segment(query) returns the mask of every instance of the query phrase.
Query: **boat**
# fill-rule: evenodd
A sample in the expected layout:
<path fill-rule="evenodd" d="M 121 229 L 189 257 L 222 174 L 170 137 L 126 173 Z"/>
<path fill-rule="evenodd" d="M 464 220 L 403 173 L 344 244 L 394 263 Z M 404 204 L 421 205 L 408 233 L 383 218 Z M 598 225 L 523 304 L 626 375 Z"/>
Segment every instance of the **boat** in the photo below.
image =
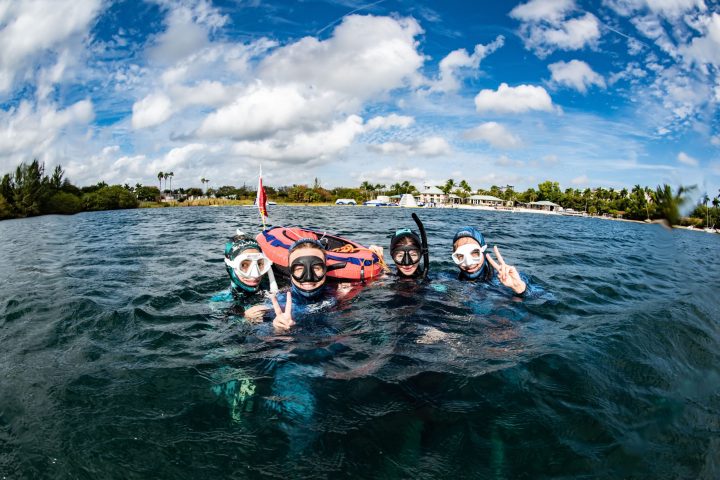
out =
<path fill-rule="evenodd" d="M 295 241 L 302 238 L 310 238 L 318 240 L 326 246 L 327 266 L 344 263 L 344 267 L 328 271 L 326 276 L 338 279 L 351 280 L 365 280 L 381 275 L 382 269 L 379 258 L 366 247 L 345 238 L 306 228 L 276 226 L 278 227 L 269 227 L 257 235 L 256 239 L 263 252 L 273 263 L 280 273 L 288 276 L 288 250 Z"/>

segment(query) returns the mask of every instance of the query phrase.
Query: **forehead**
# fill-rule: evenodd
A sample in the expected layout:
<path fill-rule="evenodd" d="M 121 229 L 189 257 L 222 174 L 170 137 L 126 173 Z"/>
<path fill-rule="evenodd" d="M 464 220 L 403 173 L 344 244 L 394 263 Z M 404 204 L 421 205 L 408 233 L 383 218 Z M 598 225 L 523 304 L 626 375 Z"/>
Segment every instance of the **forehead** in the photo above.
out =
<path fill-rule="evenodd" d="M 460 237 L 454 244 L 455 249 L 464 245 L 472 244 L 475 245 L 480 245 L 476 240 L 470 237 Z"/>
<path fill-rule="evenodd" d="M 324 259 L 323 251 L 319 250 L 319 249 L 308 246 L 302 246 L 291 253 L 289 257 L 290 261 L 297 258 L 304 256 L 314 256 L 319 258 Z"/>

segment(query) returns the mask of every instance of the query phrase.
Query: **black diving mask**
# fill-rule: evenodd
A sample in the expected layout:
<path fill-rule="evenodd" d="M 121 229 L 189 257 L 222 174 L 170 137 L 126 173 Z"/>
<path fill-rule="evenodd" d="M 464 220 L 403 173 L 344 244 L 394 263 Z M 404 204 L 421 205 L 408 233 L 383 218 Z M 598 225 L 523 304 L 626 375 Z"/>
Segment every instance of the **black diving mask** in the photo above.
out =
<path fill-rule="evenodd" d="M 302 256 L 294 259 L 290 266 L 290 275 L 297 281 L 303 283 L 313 283 L 321 281 L 326 275 L 327 271 L 327 267 L 324 259 L 316 256 L 309 255 L 307 256 Z"/>
<path fill-rule="evenodd" d="M 392 251 L 391 254 L 393 260 L 397 265 L 404 266 L 411 266 L 420 262 L 421 258 L 421 249 L 414 245 L 396 246 Z"/>

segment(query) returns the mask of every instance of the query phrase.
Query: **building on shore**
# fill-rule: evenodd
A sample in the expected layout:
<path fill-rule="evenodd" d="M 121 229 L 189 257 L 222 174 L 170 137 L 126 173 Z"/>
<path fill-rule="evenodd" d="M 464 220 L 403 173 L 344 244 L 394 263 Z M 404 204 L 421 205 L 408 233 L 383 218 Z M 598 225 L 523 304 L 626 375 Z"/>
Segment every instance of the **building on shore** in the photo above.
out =
<path fill-rule="evenodd" d="M 503 200 L 494 196 L 486 195 L 473 195 L 467 198 L 466 204 L 477 206 L 481 206 L 494 207 L 503 206 L 505 200 Z"/>
<path fill-rule="evenodd" d="M 444 204 L 448 202 L 449 196 L 442 191 L 438 187 L 426 184 L 420 192 L 415 197 L 417 201 L 423 203 L 427 205 L 432 204 L 438 205 L 439 204 Z"/>
<path fill-rule="evenodd" d="M 525 208 L 536 210 L 541 210 L 553 212 L 558 212 L 561 207 L 557 204 L 549 201 L 544 200 L 542 201 L 531 202 L 525 205 Z"/>

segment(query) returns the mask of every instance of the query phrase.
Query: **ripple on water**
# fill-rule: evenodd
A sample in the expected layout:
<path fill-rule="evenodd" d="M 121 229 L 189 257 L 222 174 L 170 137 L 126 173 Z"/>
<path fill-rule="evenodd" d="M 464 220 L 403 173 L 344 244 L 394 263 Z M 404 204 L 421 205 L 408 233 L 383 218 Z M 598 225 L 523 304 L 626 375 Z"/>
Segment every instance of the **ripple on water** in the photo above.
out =
<path fill-rule="evenodd" d="M 0 375 L 0 473 L 11 478 L 211 478 L 279 477 L 438 478 L 716 478 L 720 472 L 717 437 L 720 430 L 720 334 L 715 267 L 719 236 L 666 231 L 654 226 L 575 218 L 473 211 L 421 210 L 430 240 L 432 286 L 419 287 L 387 277 L 368 283 L 358 296 L 298 327 L 294 335 L 275 336 L 267 323 L 258 326 L 243 323 L 241 309 L 209 300 L 228 285 L 222 258 L 224 242 L 236 229 L 257 232 L 257 211 L 231 207 L 98 212 L 0 223 L 0 342 Z M 546 292 L 537 298 L 519 301 L 501 290 L 458 282 L 449 257 L 454 229 L 465 224 L 477 225 L 504 256 Z M 414 226 L 406 209 L 275 208 L 271 212 L 275 224 L 321 225 L 365 243 L 387 244 L 387 235 L 399 226 Z"/>

